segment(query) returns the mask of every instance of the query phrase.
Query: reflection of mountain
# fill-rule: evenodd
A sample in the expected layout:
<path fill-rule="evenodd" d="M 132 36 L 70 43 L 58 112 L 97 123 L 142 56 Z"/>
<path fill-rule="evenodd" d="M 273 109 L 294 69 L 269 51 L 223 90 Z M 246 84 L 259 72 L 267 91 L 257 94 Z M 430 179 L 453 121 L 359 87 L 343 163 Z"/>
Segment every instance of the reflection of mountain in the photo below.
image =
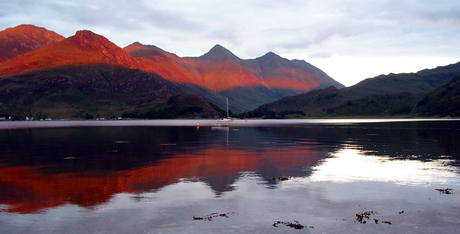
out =
<path fill-rule="evenodd" d="M 332 153 L 345 149 L 357 149 L 364 155 L 384 156 L 388 159 L 428 161 L 452 156 L 457 164 L 460 160 L 459 137 L 460 121 L 439 121 L 431 122 L 376 123 L 342 125 L 340 124 L 315 124 L 292 127 L 249 127 L 231 128 L 227 131 L 214 131 L 210 128 L 202 127 L 198 130 L 193 127 L 131 127 L 36 129 L 0 131 L 0 189 L 0 204 L 6 204 L 9 212 L 29 213 L 70 203 L 85 207 L 90 207 L 106 202 L 117 193 L 138 193 L 157 189 L 176 183 L 182 179 L 205 182 L 218 194 L 232 190 L 232 186 L 244 172 L 251 172 L 262 178 L 268 184 L 279 183 L 271 178 L 280 176 L 303 177 L 312 175 L 311 168 L 319 164 Z"/>
<path fill-rule="evenodd" d="M 0 185 L 2 189 L 0 193 L 0 204 L 7 204 L 9 212 L 29 213 L 36 212 L 49 207 L 61 206 L 67 203 L 75 204 L 84 207 L 89 207 L 106 202 L 114 195 L 118 193 L 137 193 L 159 188 L 177 182 L 183 178 L 202 180 L 207 183 L 218 193 L 232 189 L 228 186 L 235 182 L 241 171 L 257 170 L 267 172 L 271 170 L 273 176 L 289 173 L 292 166 L 311 166 L 316 164 L 320 158 L 310 147 L 302 146 L 289 146 L 283 149 L 273 150 L 263 150 L 256 152 L 226 149 L 226 147 L 219 147 L 208 149 L 198 150 L 188 154 L 177 153 L 168 159 L 161 160 L 155 165 L 115 172 L 66 173 L 50 174 L 42 171 L 40 167 L 21 166 L 0 168 Z"/>

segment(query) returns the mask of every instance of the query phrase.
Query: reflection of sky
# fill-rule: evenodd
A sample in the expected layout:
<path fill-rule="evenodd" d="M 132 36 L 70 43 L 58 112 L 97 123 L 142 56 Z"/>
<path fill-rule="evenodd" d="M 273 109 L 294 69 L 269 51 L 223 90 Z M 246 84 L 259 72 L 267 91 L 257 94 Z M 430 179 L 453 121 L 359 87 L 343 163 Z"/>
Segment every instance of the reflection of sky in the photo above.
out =
<path fill-rule="evenodd" d="M 442 159 L 425 162 L 414 160 L 392 160 L 388 157 L 374 156 L 367 156 L 358 150 L 352 149 L 343 149 L 333 154 L 333 157 L 325 159 L 322 163 L 314 168 L 313 173 L 310 179 L 313 181 L 350 182 L 363 181 L 386 182 L 393 182 L 397 184 L 411 185 L 431 183 L 447 183 L 451 179 L 457 178 L 458 168 L 446 165 L 450 161 Z"/>

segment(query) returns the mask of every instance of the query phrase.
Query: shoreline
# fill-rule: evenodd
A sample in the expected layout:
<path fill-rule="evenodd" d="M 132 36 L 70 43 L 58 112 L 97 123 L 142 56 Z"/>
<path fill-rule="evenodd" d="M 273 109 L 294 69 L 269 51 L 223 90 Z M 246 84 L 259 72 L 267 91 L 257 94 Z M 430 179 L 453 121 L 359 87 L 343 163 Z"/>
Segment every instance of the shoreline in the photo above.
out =
<path fill-rule="evenodd" d="M 50 128 L 83 127 L 152 127 L 156 126 L 171 127 L 211 127 L 218 121 L 215 119 L 169 119 L 165 120 L 59 120 L 37 121 L 0 121 L 0 130 L 17 129 Z M 292 125 L 327 124 L 337 124 L 335 125 L 346 124 L 375 123 L 384 122 L 410 122 L 433 121 L 460 121 L 460 118 L 346 118 L 348 119 L 340 118 L 311 118 L 307 119 L 250 119 L 236 120 L 228 125 L 231 127 L 254 127 L 267 126 L 278 127 Z"/>

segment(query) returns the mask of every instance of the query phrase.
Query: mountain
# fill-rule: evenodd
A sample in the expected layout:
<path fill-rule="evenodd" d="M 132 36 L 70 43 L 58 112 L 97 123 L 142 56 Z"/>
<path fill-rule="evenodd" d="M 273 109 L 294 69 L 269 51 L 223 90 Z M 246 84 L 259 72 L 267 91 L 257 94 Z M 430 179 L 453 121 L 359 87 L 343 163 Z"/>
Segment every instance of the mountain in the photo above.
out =
<path fill-rule="evenodd" d="M 402 115 L 425 116 L 456 116 L 460 115 L 460 111 L 456 109 L 458 97 L 460 90 L 458 86 L 458 78 L 454 78 L 460 75 L 460 62 L 455 64 L 420 71 L 416 73 L 408 73 L 383 75 L 373 78 L 367 79 L 353 86 L 341 89 L 331 87 L 321 90 L 317 90 L 304 94 L 282 98 L 272 103 L 263 105 L 250 112 L 243 114 L 252 117 L 270 116 L 273 118 L 281 115 L 301 112 L 310 116 L 389 116 Z"/>
<path fill-rule="evenodd" d="M 350 98 L 334 86 L 331 86 L 327 88 L 318 90 L 314 90 L 308 93 L 292 96 L 284 97 L 272 103 L 263 105 L 248 113 L 244 113 L 245 116 L 252 117 L 263 117 L 265 116 L 276 117 L 278 113 L 288 114 L 301 112 L 305 115 L 314 116 L 321 116 L 327 109 L 341 104 Z"/>
<path fill-rule="evenodd" d="M 146 70 L 156 73 L 160 75 L 166 79 L 176 83 L 189 83 L 198 84 L 201 82 L 196 74 L 192 74 L 187 68 L 187 61 L 181 58 L 174 54 L 165 51 L 155 46 L 151 45 L 143 45 L 138 42 L 136 42 L 124 48 L 124 50 L 139 61 L 147 66 Z"/>
<path fill-rule="evenodd" d="M 59 42 L 31 51 L 0 64 L 0 114 L 9 115 L 19 119 L 27 117 L 42 118 L 46 116 L 54 118 L 80 118 L 101 117 L 108 118 L 120 116 L 124 113 L 130 113 L 135 112 L 140 115 L 156 112 L 156 118 L 186 117 L 191 116 L 213 116 L 220 113 L 203 99 L 192 94 L 185 96 L 189 99 L 195 100 L 195 104 L 175 101 L 181 93 L 185 94 L 186 90 L 154 73 L 143 71 L 150 69 L 104 37 L 85 30 L 79 31 L 73 36 Z"/>
<path fill-rule="evenodd" d="M 196 58 L 189 58 L 198 61 L 198 69 L 203 77 L 209 77 L 216 76 L 210 79 L 214 83 L 208 87 L 219 92 L 224 91 L 243 86 L 264 86 L 270 89 L 288 89 L 302 91 L 308 91 L 320 87 L 326 87 L 333 85 L 339 88 L 345 87 L 317 68 L 301 60 L 289 60 L 281 57 L 272 52 L 266 54 L 255 59 L 241 59 L 220 45 L 216 45 L 208 53 Z M 230 80 L 234 83 L 229 83 Z"/>
<path fill-rule="evenodd" d="M 20 25 L 13 28 L 8 28 L 0 32 L 0 63 L 4 62 L 12 58 L 17 56 L 42 47 L 61 41 L 66 38 L 54 32 L 41 27 L 37 27 L 32 25 Z"/>
<path fill-rule="evenodd" d="M 460 76 L 457 76 L 448 83 L 437 88 L 428 93 L 422 97 L 415 107 L 413 111 L 417 114 L 424 116 L 438 116 L 443 117 L 447 116 L 456 117 L 460 116 Z"/>
<path fill-rule="evenodd" d="M 122 49 L 117 46 L 104 37 L 87 30 L 79 31 L 74 35 L 62 41 L 40 48 L 19 56 L 0 64 L 0 77 L 8 75 L 13 75 L 42 70 L 47 69 L 52 69 L 82 65 L 93 65 L 108 64 L 113 66 L 124 67 L 135 69 L 148 70 L 146 65 L 140 62 L 135 59 Z"/>
<path fill-rule="evenodd" d="M 415 93 L 428 92 L 439 86 L 448 83 L 453 78 L 459 74 L 460 68 L 460 62 L 446 66 L 442 66 L 432 69 L 426 69 L 413 73 L 406 73 L 382 75 L 364 80 L 353 86 L 349 87 L 342 91 L 354 99 L 371 94 L 380 94 L 391 93 L 406 92 L 404 91 Z"/>
<path fill-rule="evenodd" d="M 215 45 L 210 51 L 199 57 L 180 57 L 154 46 L 134 43 L 122 49 L 104 37 L 87 30 L 80 30 L 73 36 L 30 51 L 12 58 L 0 64 L 0 77 L 10 77 L 29 74 L 33 76 L 41 72 L 55 70 L 63 71 L 69 68 L 83 66 L 99 69 L 102 65 L 135 69 L 158 75 L 175 84 L 184 92 L 192 93 L 202 96 L 207 100 L 214 103 L 221 108 L 225 108 L 225 101 L 228 96 L 230 100 L 230 109 L 234 112 L 248 111 L 266 103 L 272 102 L 284 96 L 299 94 L 333 85 L 339 88 L 345 87 L 317 68 L 303 61 L 297 60 L 288 60 L 270 52 L 263 56 L 255 59 L 241 59 L 225 48 L 220 45 Z M 31 37 L 31 44 L 35 39 Z M 21 28 L 26 26 L 17 26 Z"/>
<path fill-rule="evenodd" d="M 227 91 L 238 87 L 253 86 L 264 86 L 263 82 L 248 69 L 241 65 L 244 61 L 239 58 L 229 51 L 220 45 L 216 45 L 207 53 L 197 58 L 189 58 L 197 62 L 195 69 L 198 71 L 205 86 L 216 92 Z"/>
<path fill-rule="evenodd" d="M 23 119 L 28 116 L 39 120 L 48 117 L 55 119 L 66 118 L 78 119 L 91 118 L 139 117 L 147 116 L 151 118 L 203 117 L 219 115 L 219 111 L 201 97 L 194 94 L 185 94 L 182 88 L 164 79 L 158 75 L 124 67 L 116 67 L 105 64 L 88 66 L 83 65 L 63 68 L 38 71 L 8 77 L 0 78 L 0 116 L 10 116 L 14 119 Z M 182 100 L 193 100 L 193 104 Z M 136 116 L 129 114 L 136 113 Z"/>
<path fill-rule="evenodd" d="M 230 108 L 237 112 L 250 110 L 265 103 L 271 102 L 285 96 L 294 95 L 307 92 L 314 89 L 324 88 L 333 85 L 339 88 L 345 87 L 332 79 L 319 69 L 301 60 L 288 60 L 270 52 L 263 56 L 255 59 L 241 59 L 221 45 L 216 45 L 203 55 L 199 57 L 187 57 L 183 58 L 150 45 L 143 45 L 139 43 L 134 43 L 124 48 L 128 53 L 140 61 L 149 66 L 150 70 L 175 83 L 180 83 L 191 92 L 202 95 L 222 108 L 225 106 L 225 96 L 230 98 Z"/>
<path fill-rule="evenodd" d="M 273 52 L 270 52 L 252 61 L 256 66 L 253 72 L 262 79 L 266 86 L 272 89 L 280 88 L 284 88 L 298 90 L 309 90 L 320 87 L 324 88 L 332 85 L 338 88 L 343 88 L 344 86 L 338 83 L 321 70 L 302 60 L 289 60 L 281 57 Z"/>
<path fill-rule="evenodd" d="M 235 55 L 233 53 L 222 46 L 218 44 L 217 44 L 209 51 L 198 58 L 201 60 L 209 61 L 214 62 L 221 62 L 232 61 L 237 63 L 241 63 L 243 61 Z"/>
<path fill-rule="evenodd" d="M 440 86 L 428 92 L 416 93 L 407 92 L 379 94 L 371 94 L 343 104 L 334 107 L 327 110 L 327 114 L 335 116 L 345 116 L 349 115 L 356 116 L 386 116 L 403 115 L 416 116 L 439 117 L 456 117 L 460 116 L 460 76 L 456 76 L 448 83 Z"/>

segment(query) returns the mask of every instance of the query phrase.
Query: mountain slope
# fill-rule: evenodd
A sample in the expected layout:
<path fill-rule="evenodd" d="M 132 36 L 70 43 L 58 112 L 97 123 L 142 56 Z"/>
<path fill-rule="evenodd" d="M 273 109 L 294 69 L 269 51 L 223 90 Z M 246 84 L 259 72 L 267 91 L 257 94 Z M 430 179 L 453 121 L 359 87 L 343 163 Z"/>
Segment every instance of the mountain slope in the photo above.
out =
<path fill-rule="evenodd" d="M 242 63 L 243 61 L 231 52 L 222 46 L 218 44 L 216 44 L 211 50 L 206 53 L 198 58 L 198 59 L 206 61 L 218 62 L 222 62 L 231 61 L 238 63 Z"/>
<path fill-rule="evenodd" d="M 333 85 L 339 88 L 343 88 L 345 86 L 339 84 L 320 70 L 302 60 L 289 60 L 281 57 L 274 53 L 270 52 L 252 61 L 258 65 L 258 69 L 253 72 L 257 75 L 260 76 L 267 87 L 272 89 L 277 88 L 282 88 L 307 91 L 308 90 Z"/>
<path fill-rule="evenodd" d="M 333 87 L 328 88 L 294 96 L 286 97 L 269 104 L 263 105 L 248 114 L 251 116 L 261 116 L 269 114 L 293 111 L 303 111 L 305 114 L 315 116 L 385 116 L 410 114 L 411 115 L 434 116 L 438 115 L 442 116 L 459 114 L 456 109 L 458 94 L 460 89 L 457 89 L 457 79 L 451 80 L 455 77 L 460 75 L 460 62 L 455 64 L 420 71 L 416 73 L 400 74 L 392 74 L 368 79 L 350 87 L 344 88 L 339 90 Z M 427 94 L 426 92 L 434 89 L 437 85 L 444 84 L 451 81 L 448 85 L 445 85 Z"/>
<path fill-rule="evenodd" d="M 451 64 L 446 66 L 442 66 L 432 69 L 426 69 L 413 73 L 406 73 L 382 75 L 364 80 L 353 86 L 345 88 L 343 91 L 353 99 L 365 96 L 370 94 L 374 94 L 397 93 L 406 91 L 416 93 L 427 92 L 432 90 L 440 85 L 448 83 L 453 78 L 459 74 L 460 68 L 460 61 L 459 63 Z"/>
<path fill-rule="evenodd" d="M 307 115 L 313 116 L 317 116 L 321 115 L 328 109 L 341 104 L 349 99 L 349 97 L 334 86 L 329 87 L 324 89 L 314 90 L 308 93 L 291 96 L 284 97 L 280 99 L 269 104 L 263 105 L 250 112 L 250 116 L 255 117 L 262 117 L 267 115 L 273 112 L 279 112 L 302 111 Z"/>
<path fill-rule="evenodd" d="M 148 70 L 147 66 L 135 59 L 122 49 L 117 46 L 104 37 L 87 30 L 78 31 L 75 35 L 64 40 L 32 51 L 9 60 L 4 63 L 0 64 L 0 77 L 4 76 L 24 73 L 37 71 L 45 69 L 52 69 L 80 65 L 91 65 L 106 64 L 134 69 Z"/>
<path fill-rule="evenodd" d="M 443 117 L 447 116 L 456 117 L 460 116 L 460 76 L 458 76 L 453 79 L 447 84 L 441 86 L 423 96 L 417 104 L 414 110 L 415 113 L 424 116 L 438 116 Z"/>
<path fill-rule="evenodd" d="M 42 47 L 61 41 L 65 39 L 64 37 L 52 31 L 50 31 L 44 28 L 38 27 L 31 25 L 20 25 L 13 28 L 8 28 L 0 32 L 0 63 L 4 62 L 12 58 L 17 56 Z"/>
<path fill-rule="evenodd" d="M 241 59 L 225 48 L 220 45 L 215 45 L 210 51 L 199 57 L 187 57 L 181 58 L 174 54 L 162 50 L 155 46 L 143 45 L 138 42 L 124 48 L 128 53 L 148 66 L 154 72 L 173 82 L 189 86 L 191 91 L 197 90 L 209 100 L 215 101 L 217 105 L 223 108 L 225 97 L 229 97 L 231 109 L 237 112 L 251 110 L 262 104 L 271 102 L 285 96 L 298 94 L 307 92 L 313 89 L 323 88 L 333 85 L 339 88 L 345 87 L 332 79 L 319 69 L 301 60 L 290 60 L 282 58 L 274 53 L 270 53 L 255 59 Z M 217 96 L 222 96 L 221 100 L 216 100 Z M 209 91 L 216 94 L 209 95 Z"/>
<path fill-rule="evenodd" d="M 460 76 L 457 76 L 448 83 L 440 86 L 431 91 L 422 93 L 416 93 L 404 92 L 388 94 L 371 94 L 352 101 L 347 102 L 327 110 L 327 115 L 340 116 L 383 116 L 406 115 L 433 117 L 456 117 L 460 116 Z"/>
<path fill-rule="evenodd" d="M 146 70 L 156 73 L 160 75 L 166 79 L 176 83 L 187 83 L 198 84 L 202 82 L 197 75 L 192 73 L 184 67 L 188 62 L 174 54 L 165 51 L 155 46 L 151 45 L 143 45 L 138 42 L 136 42 L 124 48 L 123 49 L 140 62 L 147 66 Z"/>
<path fill-rule="evenodd" d="M 17 116 L 17 118 L 30 117 L 41 118 L 45 115 L 55 118 L 86 118 L 99 116 L 107 118 L 121 115 L 125 112 L 147 113 L 159 111 L 156 117 L 161 118 L 202 116 L 212 116 L 219 113 L 208 103 L 192 94 L 185 97 L 195 100 L 197 107 L 181 101 L 172 106 L 167 102 L 176 95 L 187 91 L 154 73 L 148 73 L 149 67 L 136 59 L 104 37 L 85 30 L 62 41 L 31 51 L 0 64 L 0 113 Z"/>
<path fill-rule="evenodd" d="M 136 43 L 122 49 L 117 46 L 104 37 L 87 30 L 83 30 L 68 38 L 33 50 L 15 57 L 0 64 L 0 77 L 7 77 L 49 70 L 61 69 L 78 66 L 91 66 L 106 65 L 136 69 L 157 74 L 174 83 L 179 84 L 188 91 L 203 95 L 208 100 L 215 101 L 221 108 L 225 107 L 225 97 L 229 97 L 234 111 L 238 112 L 252 109 L 262 104 L 274 101 L 284 96 L 302 93 L 332 85 L 342 89 L 343 86 L 332 79 L 323 72 L 304 61 L 284 59 L 273 53 L 268 53 L 260 58 L 244 60 L 239 58 L 230 51 L 219 45 L 214 46 L 210 51 L 199 57 L 190 57 L 182 58 L 174 54 L 162 50 L 154 46 L 147 46 Z"/>
<path fill-rule="evenodd" d="M 197 100 L 194 104 L 185 103 L 183 107 L 181 101 L 173 106 L 169 104 L 169 99 L 184 92 L 185 90 L 155 74 L 144 72 L 140 70 L 102 64 L 104 65 L 80 66 L 75 66 L 57 69 L 41 70 L 13 76 L 0 78 L 0 114 L 17 116 L 16 118 L 32 117 L 39 119 L 46 117 L 59 118 L 79 118 L 98 117 L 111 118 L 121 116 L 126 112 L 135 112 L 140 114 L 154 112 L 158 112 L 157 118 L 201 116 L 213 116 L 219 113 L 200 97 L 193 94 L 188 94 L 187 99 Z"/>
<path fill-rule="evenodd" d="M 207 53 L 202 56 L 190 59 L 200 62 L 199 69 L 203 77 L 210 76 L 216 76 L 222 80 L 216 82 L 216 78 L 212 79 L 215 83 L 224 83 L 231 79 L 235 84 L 220 87 L 220 90 L 214 83 L 210 88 L 215 88 L 217 92 L 226 91 L 232 88 L 244 86 L 264 86 L 270 89 L 289 89 L 303 91 L 305 92 L 319 87 L 323 84 L 333 85 L 339 88 L 345 87 L 328 76 L 323 72 L 304 61 L 296 60 L 288 60 L 270 52 L 263 56 L 253 59 L 244 60 L 239 58 L 220 45 L 216 45 Z"/>

